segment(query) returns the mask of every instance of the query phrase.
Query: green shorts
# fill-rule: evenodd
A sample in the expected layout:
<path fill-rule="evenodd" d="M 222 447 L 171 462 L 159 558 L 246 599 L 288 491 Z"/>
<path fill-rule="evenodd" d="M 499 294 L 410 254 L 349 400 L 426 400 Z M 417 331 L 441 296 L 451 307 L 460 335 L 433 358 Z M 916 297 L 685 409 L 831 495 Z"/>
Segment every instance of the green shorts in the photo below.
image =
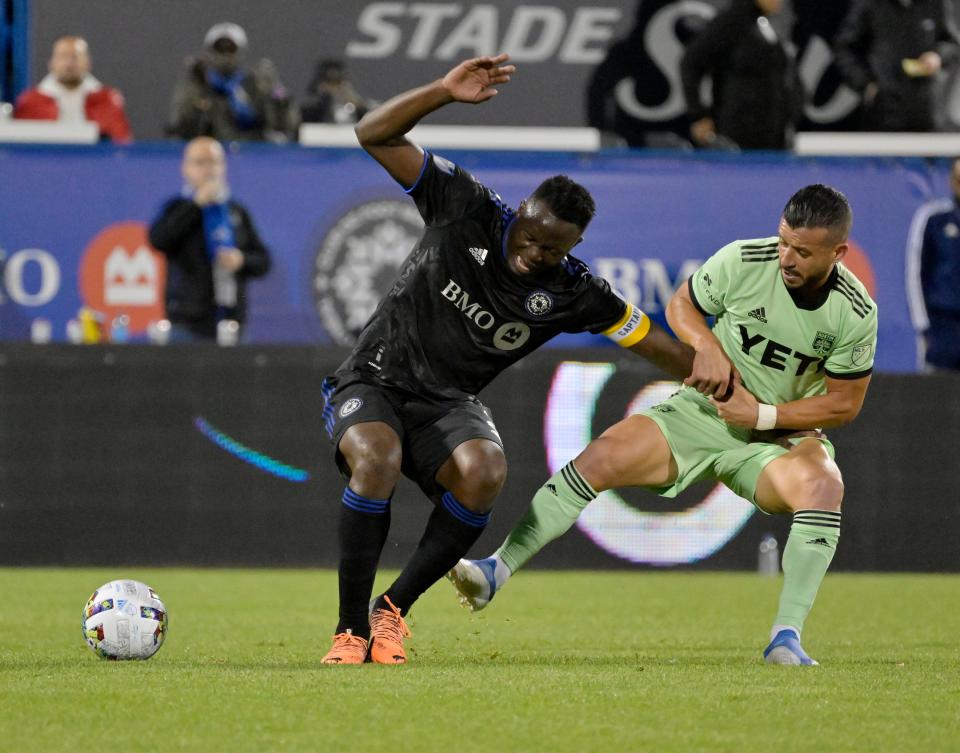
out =
<path fill-rule="evenodd" d="M 708 399 L 692 388 L 684 387 L 668 399 L 640 413 L 657 423 L 669 445 L 678 468 L 678 476 L 674 483 L 666 486 L 649 488 L 662 496 L 675 497 L 695 482 L 705 479 L 718 479 L 738 495 L 756 504 L 755 495 L 758 477 L 769 462 L 787 453 L 788 449 L 774 442 L 751 441 L 754 431 L 730 426 L 721 419 Z M 831 457 L 835 457 L 834 447 L 826 437 L 819 437 Z M 799 437 L 788 440 L 794 446 L 808 437 Z"/>

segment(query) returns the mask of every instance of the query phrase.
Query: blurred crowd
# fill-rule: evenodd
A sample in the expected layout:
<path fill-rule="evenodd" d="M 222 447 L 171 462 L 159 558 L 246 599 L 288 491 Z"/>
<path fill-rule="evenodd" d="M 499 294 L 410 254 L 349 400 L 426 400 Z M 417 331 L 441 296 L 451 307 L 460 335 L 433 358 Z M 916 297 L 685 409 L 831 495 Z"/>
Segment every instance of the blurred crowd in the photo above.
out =
<path fill-rule="evenodd" d="M 300 123 L 355 123 L 372 104 L 355 90 L 343 61 L 325 58 L 318 61 L 304 97 L 299 102 L 283 83 L 275 64 L 268 58 L 261 58 L 251 67 L 245 67 L 249 40 L 243 27 L 231 22 L 215 24 L 205 35 L 201 52 L 186 58 L 183 75 L 172 93 L 169 119 L 164 129 L 169 137 L 189 140 L 203 136 L 222 141 L 248 140 L 281 143 L 295 140 Z M 102 83 L 93 75 L 91 53 L 85 39 L 68 34 L 55 40 L 45 78 L 17 98 L 13 118 L 69 121 L 91 121 L 98 124 L 102 139 L 128 144 L 133 138 L 121 92 Z"/>
<path fill-rule="evenodd" d="M 784 0 L 733 0 L 708 22 L 688 28 L 679 71 L 687 109 L 680 126 L 659 134 L 640 130 L 613 100 L 626 75 L 644 80 L 641 35 L 647 33 L 640 22 L 648 6 L 639 2 L 637 31 L 612 46 L 594 73 L 586 95 L 588 123 L 631 146 L 665 146 L 732 149 L 789 149 L 806 104 L 816 93 L 805 91 L 798 69 L 795 43 L 810 35 L 811 24 L 830 27 L 816 31 L 831 45 L 834 63 L 842 82 L 860 97 L 858 130 L 927 132 L 944 129 L 943 74 L 957 62 L 960 42 L 949 0 L 792 0 L 789 23 L 782 13 Z M 275 64 L 265 57 L 248 66 L 248 36 L 242 27 L 230 22 L 213 25 L 204 36 L 201 51 L 187 58 L 182 76 L 172 93 L 166 135 L 186 140 L 205 135 L 221 141 L 248 140 L 282 143 L 296 139 L 300 123 L 355 123 L 373 104 L 356 90 L 343 60 L 319 59 L 306 91 L 299 100 L 283 83 Z M 103 138 L 122 143 L 132 139 L 121 93 L 93 77 L 90 52 L 84 38 L 64 35 L 53 46 L 48 75 L 18 98 L 13 117 L 96 121 Z"/>
<path fill-rule="evenodd" d="M 657 83 L 644 44 L 660 2 L 638 3 L 635 30 L 608 48 L 604 60 L 595 68 L 586 91 L 588 124 L 629 146 L 716 149 L 790 149 L 807 104 L 823 93 L 806 91 L 796 60 L 806 41 L 818 36 L 829 45 L 837 80 L 858 96 L 853 131 L 929 132 L 945 129 L 944 79 L 960 58 L 960 38 L 953 20 L 953 0 L 791 0 L 789 20 L 783 12 L 784 0 L 731 0 L 707 21 L 693 13 L 680 23 L 678 74 L 685 107 L 671 124 L 639 127 L 616 101 L 624 86 Z M 185 59 L 182 74 L 173 89 L 164 131 L 168 137 L 185 141 L 182 191 L 167 200 L 150 228 L 150 243 L 168 257 L 170 269 L 165 296 L 170 338 L 180 341 L 219 339 L 225 324 L 234 328 L 227 333 L 240 338 L 246 317 L 246 281 L 266 274 L 272 262 L 247 209 L 231 196 L 223 141 L 296 142 L 301 123 L 354 124 L 376 103 L 357 92 L 343 60 L 319 58 L 305 91 L 298 99 L 284 84 L 276 65 L 266 57 L 249 64 L 247 32 L 234 22 L 215 23 L 203 36 L 199 51 Z M 926 205 L 917 213 L 911 233 L 908 267 L 911 311 L 917 331 L 924 334 L 925 362 L 930 369 L 960 369 L 960 162 L 952 164 L 952 197 Z M 134 139 L 121 92 L 94 77 L 90 48 L 82 36 L 66 35 L 54 40 L 46 76 L 16 99 L 14 118 L 97 123 L 102 139 L 125 144 Z"/>
<path fill-rule="evenodd" d="M 702 25 L 686 18 L 677 33 L 685 45 L 680 62 L 680 73 L 687 109 L 678 128 L 652 132 L 616 102 L 624 81 L 645 82 L 655 75 L 642 52 L 655 4 L 639 2 L 635 30 L 612 47 L 594 73 L 587 94 L 588 121 L 591 126 L 617 135 L 630 146 L 688 147 L 731 149 L 789 149 L 807 104 L 822 92 L 807 91 L 801 79 L 796 52 L 816 36 L 828 43 L 840 84 L 847 86 L 862 102 L 850 130 L 900 132 L 926 132 L 945 129 L 944 74 L 956 63 L 960 46 L 951 0 L 791 0 L 789 19 L 783 12 L 784 0 L 731 0 L 724 10 Z"/>

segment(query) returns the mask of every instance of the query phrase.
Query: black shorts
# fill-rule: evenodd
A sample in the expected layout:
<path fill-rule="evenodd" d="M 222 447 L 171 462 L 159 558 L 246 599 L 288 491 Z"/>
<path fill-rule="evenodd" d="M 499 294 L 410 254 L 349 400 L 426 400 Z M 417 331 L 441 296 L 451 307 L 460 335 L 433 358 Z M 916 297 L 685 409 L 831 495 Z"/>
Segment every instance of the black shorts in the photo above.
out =
<path fill-rule="evenodd" d="M 435 499 L 444 492 L 435 481 L 435 475 L 457 446 L 471 439 L 480 438 L 489 439 L 502 448 L 503 444 L 488 408 L 475 397 L 458 401 L 437 402 L 418 397 L 405 391 L 371 383 L 352 372 L 340 372 L 323 380 L 322 391 L 325 402 L 323 414 L 326 432 L 332 443 L 336 464 L 345 478 L 349 479 L 350 471 L 339 449 L 339 442 L 348 428 L 359 423 L 375 421 L 387 423 L 400 437 L 402 445 L 402 473 L 418 484 L 428 497 Z"/>

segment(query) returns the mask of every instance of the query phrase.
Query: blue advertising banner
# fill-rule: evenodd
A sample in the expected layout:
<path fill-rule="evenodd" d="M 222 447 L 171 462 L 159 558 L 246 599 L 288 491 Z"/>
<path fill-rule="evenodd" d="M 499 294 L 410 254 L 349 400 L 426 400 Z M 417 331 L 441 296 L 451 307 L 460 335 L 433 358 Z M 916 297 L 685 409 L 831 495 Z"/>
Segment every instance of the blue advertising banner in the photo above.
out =
<path fill-rule="evenodd" d="M 651 152 L 611 151 L 590 155 L 530 153 L 447 153 L 515 207 L 546 176 L 564 172 L 590 188 L 599 212 L 575 254 L 661 323 L 664 305 L 677 286 L 708 256 L 733 239 L 773 236 L 785 201 L 798 187 L 819 181 L 838 187 L 848 196 L 854 210 L 853 248 L 846 261 L 879 302 L 880 323 L 877 368 L 886 371 L 915 371 L 918 346 L 907 303 L 903 260 L 912 216 L 923 203 L 947 192 L 947 161 L 805 158 L 777 155 L 681 155 Z M 67 323 L 85 305 L 110 317 L 128 314 L 133 339 L 142 339 L 150 322 L 162 318 L 164 258 L 149 247 L 145 231 L 164 199 L 180 192 L 180 145 L 143 144 L 130 147 L 0 147 L 0 340 L 27 340 L 34 319 L 49 320 L 54 340 L 64 340 Z M 229 176 L 234 196 L 248 207 L 276 262 L 270 275 L 251 284 L 248 338 L 253 342 L 349 344 L 389 285 L 420 231 L 421 221 L 411 202 L 374 161 L 360 151 L 258 145 L 241 147 L 229 154 Z M 603 338 L 564 336 L 553 342 L 562 346 L 598 345 Z"/>

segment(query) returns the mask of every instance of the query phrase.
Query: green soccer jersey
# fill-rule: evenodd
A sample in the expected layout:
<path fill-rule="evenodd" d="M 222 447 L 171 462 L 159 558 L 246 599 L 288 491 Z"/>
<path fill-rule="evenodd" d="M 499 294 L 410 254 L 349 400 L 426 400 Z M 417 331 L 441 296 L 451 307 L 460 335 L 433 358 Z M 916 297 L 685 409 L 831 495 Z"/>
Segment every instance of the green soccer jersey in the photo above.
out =
<path fill-rule="evenodd" d="M 712 331 L 741 375 L 745 386 L 762 402 L 776 404 L 826 393 L 825 376 L 841 379 L 859 378 L 871 374 L 877 338 L 877 307 L 860 281 L 839 262 L 816 300 L 802 305 L 795 302 L 781 276 L 777 237 L 762 239 L 736 241 L 722 248 L 705 262 L 689 279 L 689 290 L 693 302 L 704 315 L 717 317 Z"/>

